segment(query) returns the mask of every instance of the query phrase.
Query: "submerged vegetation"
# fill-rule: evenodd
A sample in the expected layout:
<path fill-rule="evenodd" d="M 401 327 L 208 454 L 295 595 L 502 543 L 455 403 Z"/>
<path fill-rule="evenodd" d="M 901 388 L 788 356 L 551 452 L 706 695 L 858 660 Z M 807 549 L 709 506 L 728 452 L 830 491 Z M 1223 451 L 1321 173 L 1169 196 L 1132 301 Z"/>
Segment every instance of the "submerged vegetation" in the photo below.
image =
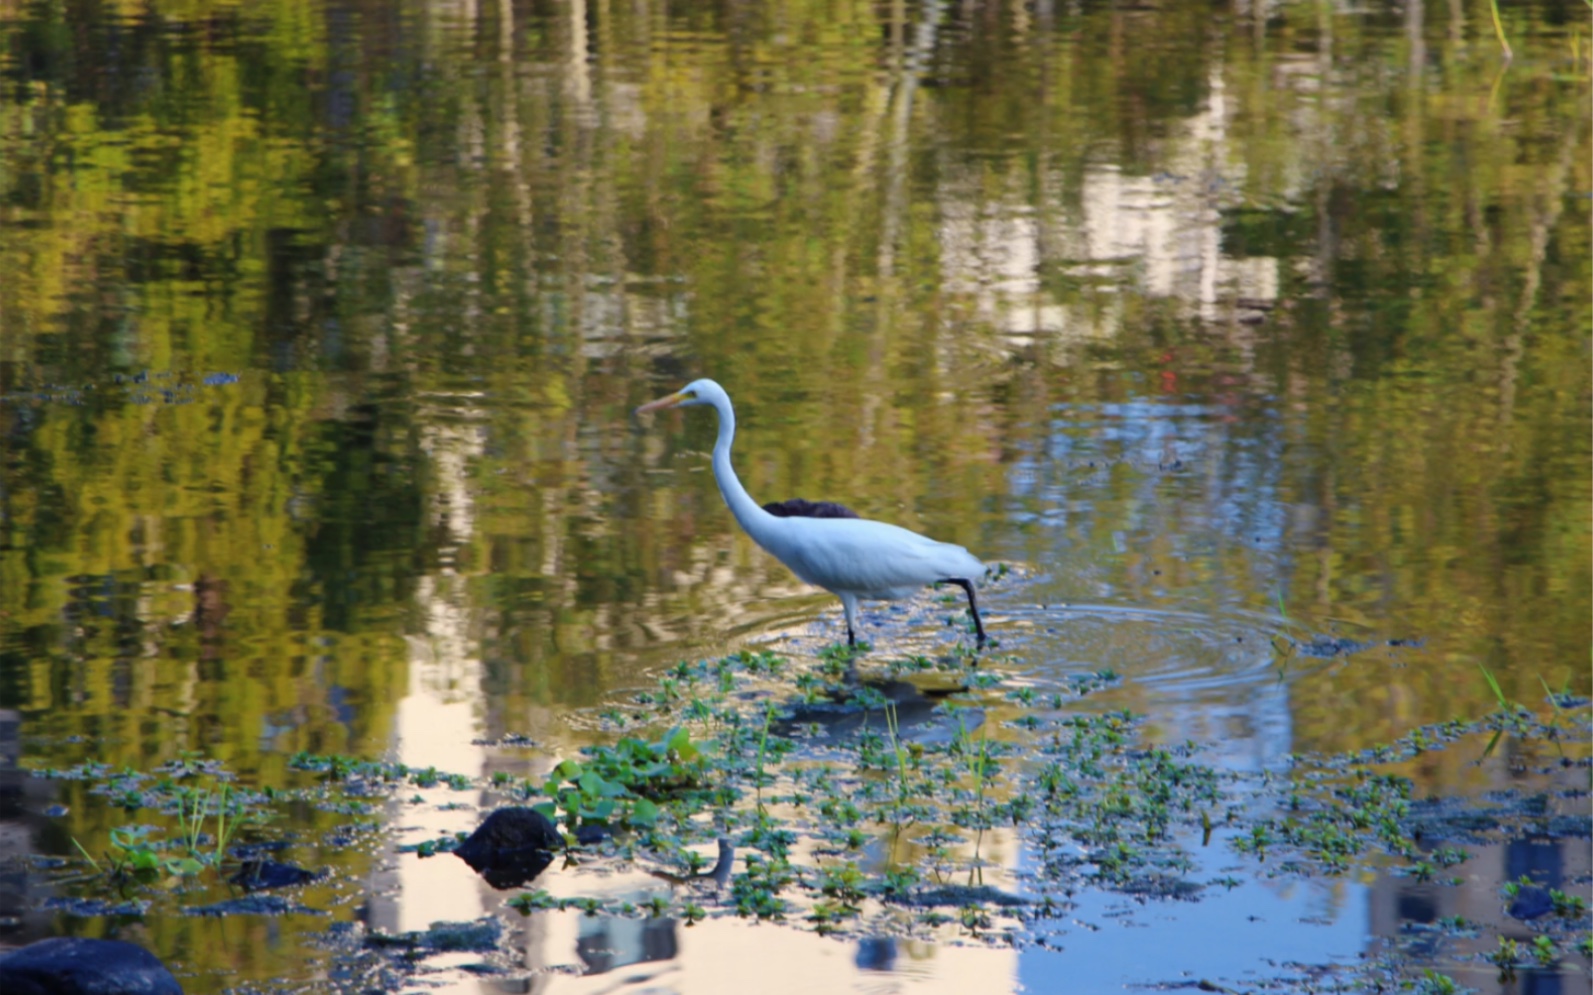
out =
<path fill-rule="evenodd" d="M 269 794 L 257 794 L 234 787 L 231 774 L 216 762 L 188 756 L 145 773 L 90 763 L 66 770 L 40 768 L 34 775 L 44 778 L 92 782 L 91 792 L 130 817 L 144 810 L 168 823 L 165 827 L 144 823 L 124 823 L 111 829 L 99 858 L 74 837 L 73 847 L 95 872 L 106 875 L 111 884 L 120 885 L 131 879 L 147 883 L 160 878 L 180 879 L 220 870 L 239 831 L 264 821 Z"/>

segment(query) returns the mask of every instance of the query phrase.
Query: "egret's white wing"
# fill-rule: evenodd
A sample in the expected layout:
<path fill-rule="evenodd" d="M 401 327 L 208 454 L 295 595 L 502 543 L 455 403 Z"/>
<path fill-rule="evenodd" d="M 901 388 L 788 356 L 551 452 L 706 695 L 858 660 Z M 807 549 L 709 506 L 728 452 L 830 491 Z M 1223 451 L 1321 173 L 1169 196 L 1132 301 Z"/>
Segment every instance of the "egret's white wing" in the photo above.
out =
<path fill-rule="evenodd" d="M 902 597 L 927 584 L 953 577 L 975 579 L 982 575 L 983 565 L 963 547 L 933 540 L 891 524 L 862 519 L 787 519 L 787 527 L 768 545 L 769 550 L 804 580 L 827 589 L 881 597 Z"/>

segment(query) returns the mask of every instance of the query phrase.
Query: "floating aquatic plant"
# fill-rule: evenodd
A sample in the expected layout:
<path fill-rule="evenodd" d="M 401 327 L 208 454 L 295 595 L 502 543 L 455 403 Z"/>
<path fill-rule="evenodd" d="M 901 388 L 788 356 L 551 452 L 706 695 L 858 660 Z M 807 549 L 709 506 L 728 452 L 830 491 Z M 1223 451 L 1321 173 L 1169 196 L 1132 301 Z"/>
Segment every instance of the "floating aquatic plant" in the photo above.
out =
<path fill-rule="evenodd" d="M 1080 697 L 1120 679 L 1107 671 L 1074 675 L 1060 691 L 1014 686 L 1003 657 L 950 651 L 869 665 L 942 691 L 916 699 L 857 676 L 858 654 L 836 645 L 803 662 L 762 650 L 676 664 L 631 702 L 602 709 L 607 742 L 558 759 L 543 777 L 524 778 L 500 772 L 479 781 L 438 770 L 336 755 L 295 754 L 289 766 L 318 778 L 317 808 L 359 813 L 420 788 L 484 788 L 557 819 L 583 864 L 637 866 L 671 882 L 676 894 L 556 897 L 541 889 L 513 898 L 514 909 L 699 921 L 713 915 L 739 915 L 829 933 L 956 931 L 969 940 L 1038 943 L 1068 918 L 1075 890 L 1104 887 L 1144 900 L 1197 898 L 1203 887 L 1239 888 L 1238 867 L 1206 882 L 1188 880 L 1197 847 L 1226 846 L 1250 874 L 1284 876 L 1339 875 L 1394 857 L 1410 878 L 1443 888 L 1442 872 L 1470 859 L 1464 836 L 1443 836 L 1442 814 L 1414 798 L 1412 781 L 1387 767 L 1508 729 L 1527 740 L 1583 736 L 1581 712 L 1556 712 L 1552 724 L 1511 713 L 1421 727 L 1388 744 L 1343 757 L 1293 757 L 1287 767 L 1256 776 L 1226 773 L 1202 761 L 1200 745 L 1147 743 L 1143 717 L 1122 709 L 1088 711 Z M 283 790 L 244 792 L 218 766 L 190 758 L 151 775 L 90 764 L 48 776 L 85 780 L 109 805 L 162 812 L 172 820 L 168 834 L 127 826 L 105 847 L 82 848 L 83 861 L 127 875 L 173 876 L 195 852 L 217 855 L 279 802 L 308 797 Z M 1495 951 L 1502 970 L 1586 947 L 1587 901 L 1578 894 L 1548 888 L 1545 902 L 1556 915 L 1531 950 Z M 713 882 L 702 847 L 717 839 L 735 855 Z M 992 858 L 1020 840 L 1033 856 L 1020 874 Z M 449 835 L 402 848 L 423 855 L 447 851 L 458 839 Z M 1410 987 L 1441 991 L 1440 981 L 1408 975 Z M 1438 926 L 1454 935 L 1471 926 L 1458 923 Z"/>

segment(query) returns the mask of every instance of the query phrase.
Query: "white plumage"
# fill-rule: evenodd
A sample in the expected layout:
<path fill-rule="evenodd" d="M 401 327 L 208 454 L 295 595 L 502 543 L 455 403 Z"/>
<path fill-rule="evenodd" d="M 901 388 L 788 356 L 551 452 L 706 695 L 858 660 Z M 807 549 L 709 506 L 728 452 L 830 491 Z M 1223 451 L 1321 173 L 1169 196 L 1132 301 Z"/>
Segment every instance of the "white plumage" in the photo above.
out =
<path fill-rule="evenodd" d="M 901 599 L 934 582 L 952 582 L 964 588 L 980 645 L 986 640 L 975 592 L 975 579 L 983 574 L 983 564 L 962 546 L 940 542 L 891 524 L 859 518 L 840 506 L 794 501 L 760 507 L 747 493 L 731 467 L 730 454 L 736 419 L 729 396 L 714 380 L 700 379 L 671 395 L 637 408 L 638 414 L 676 406 L 710 405 L 716 410 L 720 424 L 711 465 L 723 499 L 744 531 L 803 580 L 832 592 L 841 600 L 845 611 L 849 643 L 855 645 L 859 599 Z"/>

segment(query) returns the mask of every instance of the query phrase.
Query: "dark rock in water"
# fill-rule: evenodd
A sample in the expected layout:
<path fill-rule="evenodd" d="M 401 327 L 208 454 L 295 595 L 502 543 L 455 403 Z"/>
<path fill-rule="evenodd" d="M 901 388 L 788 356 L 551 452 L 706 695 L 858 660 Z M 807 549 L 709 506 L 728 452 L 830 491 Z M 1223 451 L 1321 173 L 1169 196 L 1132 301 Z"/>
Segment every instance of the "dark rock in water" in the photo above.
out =
<path fill-rule="evenodd" d="M 527 807 L 513 806 L 494 810 L 482 823 L 454 852 L 473 867 L 478 867 L 476 861 L 482 857 L 506 851 L 515 852 L 528 848 L 547 850 L 562 849 L 565 841 L 551 820 L 535 809 Z"/>
<path fill-rule="evenodd" d="M 1337 656 L 1354 654 L 1370 648 L 1373 644 L 1356 640 L 1319 636 L 1308 642 L 1299 642 L 1295 644 L 1298 652 L 1304 656 L 1327 659 Z"/>
<path fill-rule="evenodd" d="M 97 899 L 82 899 L 63 896 L 55 896 L 45 900 L 42 908 L 80 917 L 123 916 L 133 917 L 142 916 L 147 910 L 150 904 L 147 900 L 127 900 L 120 902 L 113 902 Z"/>
<path fill-rule="evenodd" d="M 612 838 L 613 834 L 611 830 L 604 826 L 592 824 L 583 824 L 577 828 L 574 834 L 578 843 L 584 846 L 596 845 Z"/>
<path fill-rule="evenodd" d="M 426 930 L 395 934 L 376 931 L 365 934 L 363 944 L 366 949 L 381 951 L 392 950 L 454 952 L 491 952 L 499 947 L 505 932 L 504 923 L 492 916 L 468 922 L 435 922 Z"/>
<path fill-rule="evenodd" d="M 1146 895 L 1162 899 L 1195 900 L 1203 889 L 1202 885 L 1188 880 L 1160 874 L 1149 874 L 1134 879 L 1126 883 L 1123 887 L 1124 892 L 1129 894 Z"/>
<path fill-rule="evenodd" d="M 519 886 L 539 875 L 553 860 L 553 850 L 564 848 L 564 840 L 552 822 L 539 812 L 527 807 L 507 807 L 492 812 L 470 837 L 453 851 L 494 888 L 500 890 Z"/>
<path fill-rule="evenodd" d="M 1020 907 L 1032 904 L 1029 899 L 1008 893 L 989 886 L 946 885 L 941 887 L 925 888 L 906 895 L 892 896 L 891 900 L 900 904 L 928 908 L 943 906 L 962 906 L 976 904 L 983 904 L 1006 908 Z"/>
<path fill-rule="evenodd" d="M 57 937 L 36 942 L 0 958 L 0 991 L 8 995 L 182 995 L 181 985 L 159 959 L 141 947 L 122 941 L 64 937 Z"/>
<path fill-rule="evenodd" d="M 246 860 L 239 872 L 230 878 L 230 882 L 249 891 L 256 891 L 305 884 L 319 879 L 324 876 L 324 872 L 314 872 L 293 865 L 270 860 Z"/>
<path fill-rule="evenodd" d="M 512 731 L 493 739 L 476 738 L 472 740 L 472 745 L 478 746 L 501 747 L 538 747 L 538 742 L 522 732 Z"/>
<path fill-rule="evenodd" d="M 1528 921 L 1539 918 L 1553 911 L 1554 905 L 1548 889 L 1543 887 L 1523 885 L 1508 908 L 1508 915 L 1518 920 Z"/>
<path fill-rule="evenodd" d="M 490 952 L 496 949 L 504 933 L 504 924 L 496 918 L 485 917 L 474 922 L 435 922 L 419 938 L 422 945 L 427 949 L 438 951 Z"/>
<path fill-rule="evenodd" d="M 305 906 L 278 895 L 251 895 L 246 897 L 183 909 L 185 916 L 215 917 L 245 915 L 258 915 L 273 916 L 291 914 L 326 915 L 326 913 Z"/>

